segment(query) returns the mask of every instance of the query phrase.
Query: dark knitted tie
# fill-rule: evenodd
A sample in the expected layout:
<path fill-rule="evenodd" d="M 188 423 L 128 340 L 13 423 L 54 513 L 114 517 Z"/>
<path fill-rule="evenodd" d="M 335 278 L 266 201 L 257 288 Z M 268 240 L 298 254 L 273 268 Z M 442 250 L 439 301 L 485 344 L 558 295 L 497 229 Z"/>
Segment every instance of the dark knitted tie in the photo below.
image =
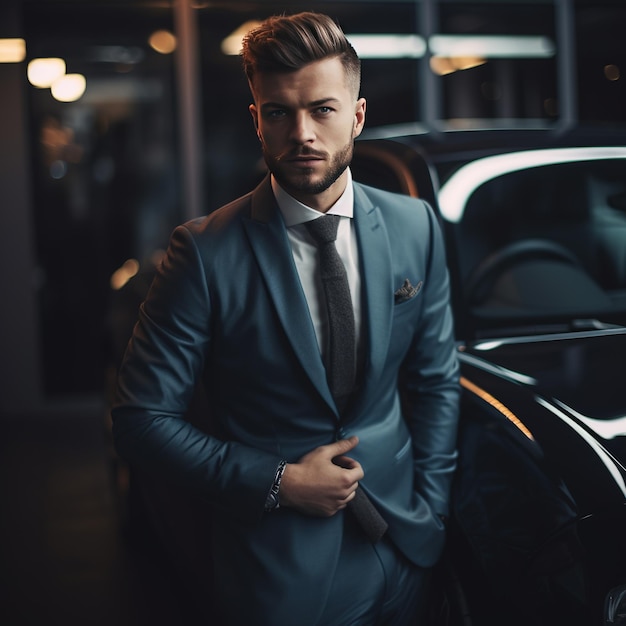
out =
<path fill-rule="evenodd" d="M 328 338 L 324 352 L 324 358 L 329 386 L 340 412 L 345 409 L 354 387 L 356 374 L 356 338 L 354 314 L 347 275 L 344 265 L 337 251 L 335 243 L 340 216 L 326 215 L 305 224 L 317 244 L 320 254 L 320 274 L 325 294 L 328 319 Z M 361 526 L 370 540 L 374 542 L 378 541 L 386 531 L 387 525 L 364 492 L 359 488 L 349 506 Z"/>
<path fill-rule="evenodd" d="M 355 327 L 354 314 L 347 275 L 344 265 L 337 251 L 335 243 L 340 216 L 328 215 L 306 223 L 308 230 L 317 243 L 320 254 L 320 273 L 325 295 L 328 318 L 328 335 L 326 345 L 323 351 L 329 386 L 340 412 L 344 410 L 354 386 L 356 372 Z"/>

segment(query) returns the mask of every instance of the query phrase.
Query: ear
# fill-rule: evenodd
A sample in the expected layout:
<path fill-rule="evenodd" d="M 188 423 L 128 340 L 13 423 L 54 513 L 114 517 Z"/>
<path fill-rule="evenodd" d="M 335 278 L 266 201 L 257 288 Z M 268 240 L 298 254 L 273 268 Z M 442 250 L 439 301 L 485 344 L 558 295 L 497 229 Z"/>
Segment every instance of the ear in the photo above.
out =
<path fill-rule="evenodd" d="M 365 98 L 359 98 L 356 103 L 355 118 L 353 132 L 353 138 L 358 137 L 361 133 L 364 127 L 365 122 L 366 102 Z"/>
<path fill-rule="evenodd" d="M 259 127 L 258 112 L 258 111 L 254 103 L 249 105 L 249 110 L 252 117 L 256 132 L 260 140 L 261 138 Z"/>

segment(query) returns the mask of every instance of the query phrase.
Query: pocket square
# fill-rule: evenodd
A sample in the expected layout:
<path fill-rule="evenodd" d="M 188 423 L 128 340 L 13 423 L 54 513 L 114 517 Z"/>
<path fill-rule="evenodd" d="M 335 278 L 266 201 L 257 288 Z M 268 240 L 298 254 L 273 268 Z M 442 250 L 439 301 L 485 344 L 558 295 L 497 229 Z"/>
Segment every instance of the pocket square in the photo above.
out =
<path fill-rule="evenodd" d="M 408 278 L 406 278 L 402 286 L 394 293 L 394 300 L 396 304 L 404 302 L 414 297 L 418 293 L 422 286 L 423 281 L 419 281 L 417 285 L 413 286 Z"/>

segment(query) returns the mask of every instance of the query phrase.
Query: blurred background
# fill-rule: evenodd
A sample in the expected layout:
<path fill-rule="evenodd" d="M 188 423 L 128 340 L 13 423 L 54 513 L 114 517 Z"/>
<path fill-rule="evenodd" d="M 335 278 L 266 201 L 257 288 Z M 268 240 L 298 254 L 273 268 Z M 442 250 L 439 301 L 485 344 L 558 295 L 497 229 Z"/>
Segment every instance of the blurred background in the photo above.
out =
<path fill-rule="evenodd" d="M 363 60 L 363 95 L 368 99 L 368 136 L 387 126 L 431 135 L 457 129 L 512 128 L 549 129 L 557 133 L 576 127 L 611 129 L 626 126 L 626 46 L 626 3 L 622 0 L 426 0 L 384 1 L 103 0 L 2 0 L 0 11 L 0 337 L 2 368 L 0 379 L 0 485 L 7 500 L 1 507 L 2 575 L 11 599 L 3 604 L 12 624 L 38 623 L 34 607 L 61 623 L 97 624 L 94 606 L 104 622 L 115 617 L 119 623 L 147 623 L 150 610 L 166 616 L 168 608 L 154 603 L 162 581 L 150 566 L 133 564 L 118 537 L 117 474 L 108 436 L 108 401 L 113 377 L 146 285 L 173 228 L 182 221 L 209 212 L 249 190 L 264 174 L 261 155 L 248 110 L 250 97 L 238 55 L 242 35 L 259 20 L 276 13 L 314 10 L 330 14 L 340 23 Z M 123 601 L 140 597 L 147 587 L 150 609 L 142 605 L 138 619 Z M 112 597 L 120 598 L 124 608 L 111 610 Z M 82 621 L 83 610 L 89 610 L 92 618 Z"/>

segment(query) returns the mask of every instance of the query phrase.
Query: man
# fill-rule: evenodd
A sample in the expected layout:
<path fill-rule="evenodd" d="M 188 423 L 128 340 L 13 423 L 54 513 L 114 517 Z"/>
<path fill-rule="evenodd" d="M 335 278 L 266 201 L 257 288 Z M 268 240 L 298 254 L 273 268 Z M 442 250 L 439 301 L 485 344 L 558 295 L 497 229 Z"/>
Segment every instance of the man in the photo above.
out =
<path fill-rule="evenodd" d="M 215 513 L 212 531 L 217 594 L 224 624 L 285 626 L 413 623 L 429 568 L 438 560 L 444 541 L 449 488 L 455 462 L 458 382 L 443 244 L 434 214 L 424 202 L 353 183 L 349 169 L 354 141 L 364 127 L 366 104 L 359 96 L 360 62 L 339 27 L 328 16 L 306 13 L 268 19 L 244 39 L 243 60 L 254 101 L 250 109 L 270 175 L 251 193 L 203 218 L 177 228 L 142 310 L 120 372 L 116 404 L 113 412 L 115 441 L 121 455 L 188 488 L 211 501 Z M 348 299 L 337 314 L 336 294 L 324 291 L 323 245 L 305 223 L 319 219 L 338 225 L 335 249 L 343 263 L 329 262 L 339 273 Z M 208 436 L 181 419 L 198 380 L 205 382 L 216 433 Z"/>

